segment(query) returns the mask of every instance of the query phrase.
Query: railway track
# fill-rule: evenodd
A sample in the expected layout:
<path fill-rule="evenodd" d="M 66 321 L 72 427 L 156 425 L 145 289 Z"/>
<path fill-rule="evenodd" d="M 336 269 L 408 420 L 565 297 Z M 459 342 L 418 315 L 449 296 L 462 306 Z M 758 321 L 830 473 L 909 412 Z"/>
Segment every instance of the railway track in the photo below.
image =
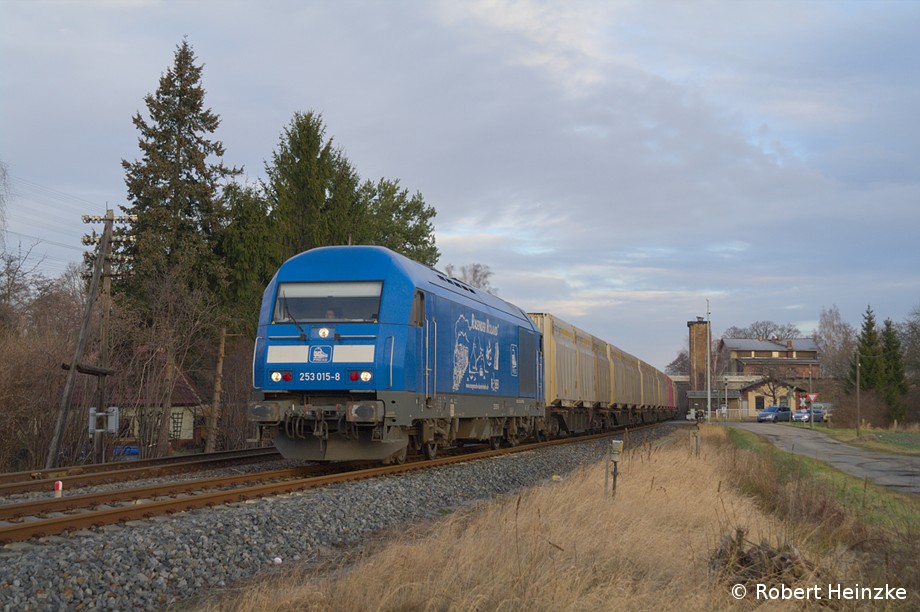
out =
<path fill-rule="evenodd" d="M 0 474 L 0 497 L 13 494 L 40 491 L 53 491 L 55 482 L 61 481 L 65 490 L 87 486 L 147 478 L 158 477 L 263 461 L 276 460 L 282 457 L 275 448 L 255 448 L 193 455 L 87 465 L 45 470 L 26 471 Z"/>
<path fill-rule="evenodd" d="M 178 512 L 304 490 L 337 483 L 397 474 L 474 460 L 496 457 L 517 452 L 526 452 L 558 445 L 583 442 L 612 436 L 623 432 L 607 432 L 600 434 L 568 438 L 485 451 L 480 447 L 453 450 L 453 455 L 429 460 L 414 460 L 402 465 L 365 467 L 360 464 L 320 464 L 281 470 L 138 487 L 103 493 L 93 493 L 0 506 L 0 543 L 28 540 L 32 538 Z M 654 424 L 634 428 L 630 431 L 658 425 Z"/>

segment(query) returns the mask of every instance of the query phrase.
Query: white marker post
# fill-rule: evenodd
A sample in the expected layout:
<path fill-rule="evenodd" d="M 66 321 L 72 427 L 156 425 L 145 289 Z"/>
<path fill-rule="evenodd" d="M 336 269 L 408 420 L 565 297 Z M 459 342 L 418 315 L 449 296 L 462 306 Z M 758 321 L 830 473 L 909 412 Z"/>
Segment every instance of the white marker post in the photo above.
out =
<path fill-rule="evenodd" d="M 56 498 L 61 498 L 63 493 L 63 484 L 61 480 L 57 480 L 54 484 L 54 493 Z"/>
<path fill-rule="evenodd" d="M 607 469 L 605 472 L 605 496 L 608 488 L 609 477 L 612 475 L 612 481 L 611 496 L 615 497 L 617 483 L 618 469 L 618 462 L 619 462 L 624 442 L 615 440 L 611 441 L 610 454 L 607 463 Z M 612 471 L 610 468 L 611 461 L 613 465 Z"/>

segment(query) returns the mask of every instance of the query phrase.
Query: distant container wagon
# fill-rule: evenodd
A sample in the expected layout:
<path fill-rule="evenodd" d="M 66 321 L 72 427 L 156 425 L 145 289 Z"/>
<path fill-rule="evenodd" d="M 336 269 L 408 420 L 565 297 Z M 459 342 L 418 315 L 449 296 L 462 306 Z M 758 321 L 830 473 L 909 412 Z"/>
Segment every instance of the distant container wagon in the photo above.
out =
<path fill-rule="evenodd" d="M 653 421 L 670 417 L 676 402 L 673 385 L 670 378 L 643 361 L 551 314 L 545 313 L 528 313 L 543 337 L 544 379 L 544 402 L 552 416 L 550 434 L 558 433 L 557 429 L 568 432 L 607 429 L 616 426 Z"/>

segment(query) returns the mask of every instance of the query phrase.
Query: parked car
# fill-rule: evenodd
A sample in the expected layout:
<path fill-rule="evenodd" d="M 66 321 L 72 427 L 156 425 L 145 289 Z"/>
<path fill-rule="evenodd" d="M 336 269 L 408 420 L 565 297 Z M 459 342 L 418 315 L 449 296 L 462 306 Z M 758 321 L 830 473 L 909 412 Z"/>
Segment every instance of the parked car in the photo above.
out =
<path fill-rule="evenodd" d="M 825 421 L 826 422 L 830 420 L 832 414 L 833 408 L 833 404 L 829 403 L 814 403 L 812 406 L 813 409 L 821 412 L 821 418 L 819 419 L 816 412 L 815 422 Z"/>
<path fill-rule="evenodd" d="M 808 422 L 813 414 L 814 422 L 824 422 L 826 419 L 828 414 L 823 404 L 814 404 L 811 409 L 803 409 L 798 411 L 792 416 L 793 421 L 802 422 Z"/>
<path fill-rule="evenodd" d="M 795 422 L 808 422 L 810 418 L 810 413 L 808 409 L 802 409 L 796 411 L 792 416 L 792 420 Z"/>
<path fill-rule="evenodd" d="M 791 419 L 791 409 L 787 406 L 769 406 L 759 413 L 757 419 L 758 422 L 789 422 Z"/>

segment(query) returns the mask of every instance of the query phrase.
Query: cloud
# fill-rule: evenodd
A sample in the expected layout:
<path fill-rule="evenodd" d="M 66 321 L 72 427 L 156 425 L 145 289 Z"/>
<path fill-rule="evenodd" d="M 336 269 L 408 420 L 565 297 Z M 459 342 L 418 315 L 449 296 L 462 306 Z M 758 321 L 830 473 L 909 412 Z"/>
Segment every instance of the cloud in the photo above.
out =
<path fill-rule="evenodd" d="M 722 328 L 783 317 L 789 304 L 799 305 L 803 319 L 834 302 L 855 321 L 868 303 L 897 320 L 917 304 L 920 253 L 915 246 L 920 194 L 920 124 L 914 120 L 920 97 L 913 59 L 920 51 L 918 4 L 898 2 L 709 2 L 695 3 L 494 1 L 471 2 L 325 3 L 272 2 L 176 3 L 151 2 L 5 3 L 0 24 L 1 154 L 12 173 L 104 206 L 124 203 L 122 160 L 140 156 L 131 119 L 171 62 L 176 45 L 187 36 L 204 68 L 207 102 L 223 119 L 217 135 L 227 147 L 226 163 L 245 166 L 250 181 L 258 178 L 294 111 L 316 110 L 364 178 L 397 178 L 439 211 L 434 223 L 443 264 L 489 264 L 502 296 L 530 309 L 560 311 L 582 327 L 663 367 L 684 343 L 686 320 L 704 312 L 707 297 Z M 86 207 L 23 200 L 45 216 L 65 219 L 44 237 L 77 244 L 83 229 L 76 221 Z"/>

